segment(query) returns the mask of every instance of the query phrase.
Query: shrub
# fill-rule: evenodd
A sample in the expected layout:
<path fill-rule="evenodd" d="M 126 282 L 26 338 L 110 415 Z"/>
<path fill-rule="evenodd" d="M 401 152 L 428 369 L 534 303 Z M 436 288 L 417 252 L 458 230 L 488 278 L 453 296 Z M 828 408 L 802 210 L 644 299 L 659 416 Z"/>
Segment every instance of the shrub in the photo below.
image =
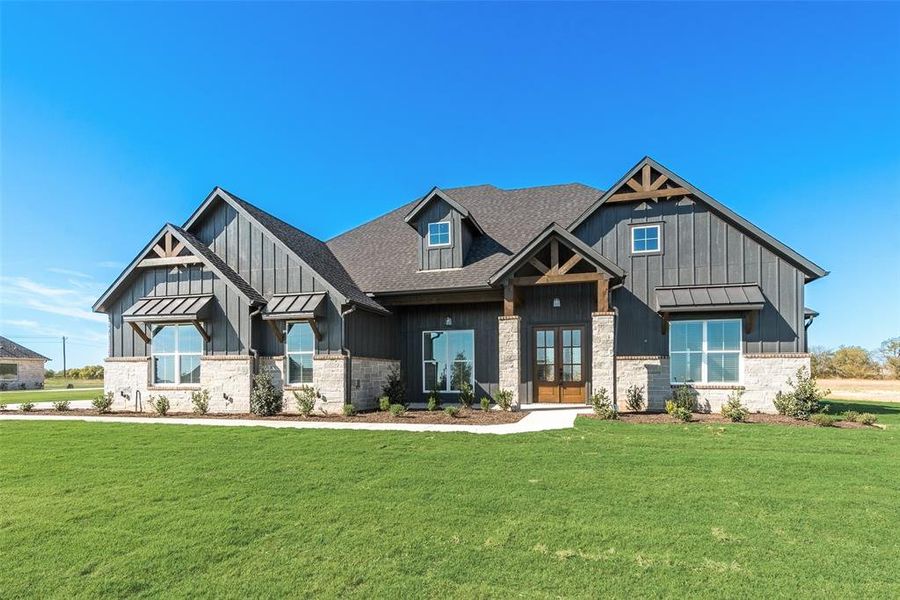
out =
<path fill-rule="evenodd" d="M 342 409 L 343 415 L 348 417 L 355 416 L 357 412 L 355 406 L 351 404 L 344 404 Z"/>
<path fill-rule="evenodd" d="M 505 389 L 497 391 L 494 395 L 494 400 L 497 405 L 502 409 L 500 410 L 508 411 L 512 408 L 513 396 L 512 391 Z"/>
<path fill-rule="evenodd" d="M 283 392 L 274 387 L 271 376 L 268 372 L 264 371 L 257 374 L 254 378 L 250 399 L 250 407 L 251 413 L 261 416 L 271 416 L 281 412 L 283 405 Z"/>
<path fill-rule="evenodd" d="M 316 401 L 322 396 L 317 389 L 310 386 L 304 385 L 298 390 L 292 392 L 295 399 L 298 412 L 304 417 L 308 417 L 315 408 Z"/>
<path fill-rule="evenodd" d="M 161 416 L 165 416 L 168 412 L 170 408 L 170 403 L 166 395 L 161 395 L 157 397 L 151 396 L 150 395 L 148 403 L 155 412 Z"/>
<path fill-rule="evenodd" d="M 736 389 L 730 394 L 726 403 L 724 403 L 721 409 L 721 414 L 733 422 L 744 422 L 749 414 L 749 410 L 740 402 L 744 392 L 742 389 Z"/>
<path fill-rule="evenodd" d="M 26 391 L 26 383 L 22 382 L 19 385 L 19 389 L 24 391 L 25 389 Z"/>
<path fill-rule="evenodd" d="M 390 413 L 393 417 L 402 417 L 406 414 L 407 410 L 406 406 L 403 404 L 391 404 L 389 409 Z"/>
<path fill-rule="evenodd" d="M 842 419 L 846 421 L 857 422 L 860 420 L 860 413 L 856 411 L 846 411 Z"/>
<path fill-rule="evenodd" d="M 70 408 L 70 400 L 58 400 L 53 402 L 53 406 L 55 410 L 61 412 L 68 411 Z"/>
<path fill-rule="evenodd" d="M 832 427 L 837 420 L 836 416 L 829 415 L 822 413 L 816 413 L 809 416 L 809 421 L 817 426 L 822 427 Z"/>
<path fill-rule="evenodd" d="M 202 389 L 200 390 L 191 392 L 191 401 L 194 413 L 204 415 L 208 413 L 209 408 L 210 394 L 207 389 Z"/>
<path fill-rule="evenodd" d="M 858 422 L 867 425 L 874 425 L 877 421 L 877 417 L 870 413 L 864 413 L 859 416 Z"/>
<path fill-rule="evenodd" d="M 95 410 L 102 414 L 111 412 L 111 408 L 113 403 L 113 392 L 107 392 L 107 393 L 98 395 L 95 399 L 92 400 L 92 405 Z"/>
<path fill-rule="evenodd" d="M 459 417 L 460 413 L 459 407 L 449 406 L 444 409 L 445 414 L 453 418 Z"/>
<path fill-rule="evenodd" d="M 378 399 L 379 410 L 383 412 L 389 411 L 391 403 L 389 396 L 383 396 Z"/>
<path fill-rule="evenodd" d="M 473 404 L 475 399 L 473 387 L 467 382 L 460 383 L 459 401 L 462 407 L 469 409 Z"/>
<path fill-rule="evenodd" d="M 7 410 L 7 404 L 5 403 L 0 403 L 0 411 L 4 411 Z"/>
<path fill-rule="evenodd" d="M 29 412 L 33 409 L 35 405 L 33 402 L 26 400 L 25 402 L 21 402 L 19 405 L 20 409 L 21 410 L 25 412 Z"/>
<path fill-rule="evenodd" d="M 606 388 L 600 388 L 598 392 L 594 393 L 591 397 L 591 404 L 596 415 L 601 419 L 608 420 L 617 418 L 617 414 L 614 406 L 608 395 Z"/>
<path fill-rule="evenodd" d="M 402 375 L 402 373 L 398 367 L 392 367 L 382 391 L 383 395 L 389 398 L 389 404 L 406 404 L 405 395 L 405 384 Z"/>
<path fill-rule="evenodd" d="M 7 391 L 8 389 L 8 383 L 6 382 L 0 382 L 0 391 Z"/>
<path fill-rule="evenodd" d="M 809 373 L 805 367 L 801 367 L 796 374 L 796 382 L 790 377 L 786 383 L 794 389 L 789 393 L 778 392 L 774 401 L 775 407 L 779 414 L 790 416 L 802 420 L 808 420 L 812 414 L 823 412 L 826 408 L 821 403 L 821 399 L 830 394 L 829 390 L 819 390 L 813 377 Z"/>
<path fill-rule="evenodd" d="M 482 397 L 480 401 L 481 410 L 486 411 L 490 410 L 490 398 L 486 397 Z"/>
<path fill-rule="evenodd" d="M 644 406 L 644 386 L 631 385 L 626 392 L 626 405 L 629 410 L 636 412 L 642 410 Z"/>
<path fill-rule="evenodd" d="M 441 403 L 439 398 L 436 392 L 432 392 L 429 396 L 427 403 L 427 411 L 435 411 L 440 409 Z"/>
<path fill-rule="evenodd" d="M 689 413 L 694 411 L 696 409 L 697 401 L 696 393 L 687 385 L 679 385 L 674 388 L 671 396 L 666 403 L 667 408 L 670 402 L 674 404 L 674 406 L 684 409 Z"/>
<path fill-rule="evenodd" d="M 685 422 L 689 422 L 691 419 L 691 411 L 678 404 L 672 399 L 666 401 L 665 406 L 666 412 L 675 419 Z"/>

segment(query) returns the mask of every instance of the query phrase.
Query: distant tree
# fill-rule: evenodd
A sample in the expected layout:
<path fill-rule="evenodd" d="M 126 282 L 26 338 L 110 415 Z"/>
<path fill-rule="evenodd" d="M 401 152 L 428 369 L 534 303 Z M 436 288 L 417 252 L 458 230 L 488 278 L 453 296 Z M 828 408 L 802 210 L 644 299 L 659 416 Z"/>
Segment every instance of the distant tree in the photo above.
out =
<path fill-rule="evenodd" d="M 829 378 L 835 376 L 834 368 L 833 364 L 834 352 L 826 347 L 815 347 L 810 350 L 811 368 L 811 373 L 814 378 Z"/>
<path fill-rule="evenodd" d="M 836 376 L 842 378 L 861 378 L 865 379 L 876 378 L 879 373 L 878 365 L 873 359 L 869 352 L 863 348 L 858 346 L 842 346 L 833 353 L 832 365 Z"/>
<path fill-rule="evenodd" d="M 50 369 L 45 369 L 45 378 L 51 378 L 56 376 L 56 372 L 54 370 Z"/>
<path fill-rule="evenodd" d="M 892 377 L 900 380 L 900 337 L 895 337 L 885 340 L 881 345 L 879 351 L 884 363 Z"/>

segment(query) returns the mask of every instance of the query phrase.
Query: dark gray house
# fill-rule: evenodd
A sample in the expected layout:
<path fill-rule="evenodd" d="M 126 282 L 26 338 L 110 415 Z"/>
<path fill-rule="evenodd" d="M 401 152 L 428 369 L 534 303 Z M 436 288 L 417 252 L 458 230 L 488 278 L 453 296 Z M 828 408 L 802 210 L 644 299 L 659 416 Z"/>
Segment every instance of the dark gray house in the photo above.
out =
<path fill-rule="evenodd" d="M 605 387 L 620 403 L 629 385 L 644 386 L 651 408 L 660 408 L 674 384 L 689 383 L 708 407 L 715 410 L 735 387 L 745 388 L 744 401 L 755 410 L 771 410 L 774 396 L 799 367 L 808 365 L 806 330 L 815 313 L 804 307 L 804 285 L 828 273 L 650 158 L 642 159 L 606 192 L 580 184 L 505 190 L 488 185 L 432 190 L 424 196 L 326 242 L 317 239 L 217 187 L 182 226 L 164 225 L 93 307 L 110 317 L 110 343 L 105 383 L 122 407 L 134 407 L 137 395 L 166 394 L 177 408 L 188 408 L 190 392 L 203 387 L 212 392 L 213 410 L 247 412 L 252 375 L 261 368 L 271 371 L 285 390 L 308 384 L 319 388 L 329 411 L 348 403 L 364 408 L 371 406 L 391 368 L 401 368 L 410 402 L 422 401 L 433 390 L 453 402 L 463 381 L 471 382 L 479 396 L 510 389 L 519 405 L 540 402 L 585 403 L 592 392 Z"/>

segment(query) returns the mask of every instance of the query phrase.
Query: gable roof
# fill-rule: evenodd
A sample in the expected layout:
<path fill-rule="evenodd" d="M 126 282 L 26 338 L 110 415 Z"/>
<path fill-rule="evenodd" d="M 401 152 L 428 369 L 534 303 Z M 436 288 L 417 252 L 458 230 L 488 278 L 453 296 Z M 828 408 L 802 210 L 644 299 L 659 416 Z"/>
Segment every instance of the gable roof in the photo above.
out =
<path fill-rule="evenodd" d="M 808 282 L 828 275 L 827 271 L 803 256 L 739 215 L 728 207 L 703 192 L 650 157 L 645 156 L 604 194 L 603 194 L 569 225 L 568 229 L 572 232 L 622 188 L 634 176 L 645 166 L 649 166 L 665 176 L 728 220 L 739 229 L 756 239 L 797 266 L 806 276 Z"/>
<path fill-rule="evenodd" d="M 5 337 L 0 336 L 0 358 L 13 359 L 37 359 L 47 361 L 52 360 L 19 344 Z"/>
<path fill-rule="evenodd" d="M 250 203 L 219 187 L 215 187 L 202 204 L 186 222 L 183 229 L 189 230 L 207 210 L 217 198 L 229 204 L 236 210 L 269 234 L 302 264 L 320 276 L 345 301 L 376 312 L 387 313 L 388 311 L 361 290 L 347 271 L 324 242 L 283 221 Z"/>
<path fill-rule="evenodd" d="M 265 304 L 265 298 L 230 267 L 206 245 L 190 233 L 179 227 L 167 222 L 133 260 L 113 283 L 93 305 L 93 311 L 102 312 L 106 307 L 107 301 L 114 296 L 119 289 L 131 281 L 140 262 L 150 253 L 152 249 L 163 237 L 166 233 L 170 233 L 177 239 L 195 256 L 201 260 L 213 273 L 251 304 Z"/>
<path fill-rule="evenodd" d="M 435 187 L 419 201 L 405 217 L 404 221 L 411 224 L 416 222 L 418 216 L 425 208 L 429 204 L 436 199 L 442 200 L 448 204 L 455 210 L 461 214 L 463 219 L 468 221 L 479 234 L 483 235 L 484 231 L 471 214 L 465 207 L 455 200 L 446 192 Z"/>
<path fill-rule="evenodd" d="M 363 290 L 378 294 L 450 289 L 483 289 L 489 287 L 488 279 L 513 256 L 545 229 L 551 220 L 567 223 L 574 219 L 602 194 L 601 190 L 581 184 L 569 184 L 506 190 L 489 185 L 453 188 L 442 191 L 467 208 L 486 233 L 474 238 L 462 268 L 437 271 L 419 271 L 415 249 L 418 242 L 418 233 L 407 225 L 405 218 L 422 199 L 415 200 L 329 240 L 327 245 Z"/>

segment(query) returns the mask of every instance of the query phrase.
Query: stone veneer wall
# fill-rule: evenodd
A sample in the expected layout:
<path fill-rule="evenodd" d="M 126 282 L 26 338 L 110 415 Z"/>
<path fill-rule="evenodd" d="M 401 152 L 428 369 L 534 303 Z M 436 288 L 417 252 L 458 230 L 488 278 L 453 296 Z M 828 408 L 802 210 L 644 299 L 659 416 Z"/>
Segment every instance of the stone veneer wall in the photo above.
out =
<path fill-rule="evenodd" d="M 698 404 L 701 411 L 718 412 L 733 390 L 740 387 L 744 388 L 742 402 L 753 412 L 775 413 L 774 400 L 778 391 L 788 391 L 787 379 L 794 377 L 800 367 L 810 368 L 810 359 L 808 354 L 780 353 L 776 354 L 743 354 L 743 381 L 742 385 L 718 384 L 699 384 L 692 386 L 698 394 Z M 665 401 L 671 394 L 672 387 L 669 382 L 669 357 L 651 356 L 617 356 L 616 361 L 617 379 L 616 383 L 618 407 L 624 410 L 626 389 L 632 385 L 644 386 L 648 411 L 659 411 L 664 409 Z"/>
<path fill-rule="evenodd" d="M 172 412 L 192 412 L 191 392 L 206 388 L 210 394 L 209 411 L 217 413 L 249 413 L 249 401 L 253 371 L 252 357 L 246 356 L 213 356 L 201 356 L 201 381 L 199 385 L 150 386 L 150 359 L 146 357 L 122 358 L 106 358 L 104 370 L 104 391 L 114 393 L 113 411 L 135 411 L 136 392 L 140 391 L 143 412 L 152 412 L 149 402 L 151 396 L 165 395 L 169 399 Z"/>
<path fill-rule="evenodd" d="M 355 356 L 351 357 L 351 402 L 358 410 L 367 410 L 377 407 L 377 400 L 381 395 L 389 375 L 393 369 L 399 369 L 400 365 L 399 360 Z"/>
<path fill-rule="evenodd" d="M 17 389 L 21 389 L 21 385 L 24 384 L 26 389 L 36 389 L 41 387 L 44 381 L 45 363 L 44 359 L 3 358 L 0 362 L 7 364 L 13 363 L 18 365 L 17 372 L 17 378 L 13 380 L 2 380 L 0 383 L 5 383 L 10 390 Z"/>
<path fill-rule="evenodd" d="M 321 395 L 321 404 L 317 403 L 317 408 L 321 407 L 326 413 L 340 413 L 343 409 L 345 396 L 344 392 L 346 383 L 346 372 L 348 360 L 344 355 L 335 354 L 333 355 L 317 355 L 313 357 L 313 385 Z"/>
<path fill-rule="evenodd" d="M 521 390 L 521 348 L 520 344 L 521 326 L 521 318 L 517 316 L 499 316 L 498 321 L 499 345 L 499 390 L 511 390 L 513 397 L 513 406 L 520 406 L 522 397 Z"/>
<path fill-rule="evenodd" d="M 615 375 L 616 363 L 614 355 L 615 323 L 615 312 L 594 312 L 592 316 L 592 347 L 591 358 L 592 362 L 591 393 L 596 393 L 602 388 L 606 389 L 610 397 L 614 402 L 617 394 L 615 383 Z"/>

